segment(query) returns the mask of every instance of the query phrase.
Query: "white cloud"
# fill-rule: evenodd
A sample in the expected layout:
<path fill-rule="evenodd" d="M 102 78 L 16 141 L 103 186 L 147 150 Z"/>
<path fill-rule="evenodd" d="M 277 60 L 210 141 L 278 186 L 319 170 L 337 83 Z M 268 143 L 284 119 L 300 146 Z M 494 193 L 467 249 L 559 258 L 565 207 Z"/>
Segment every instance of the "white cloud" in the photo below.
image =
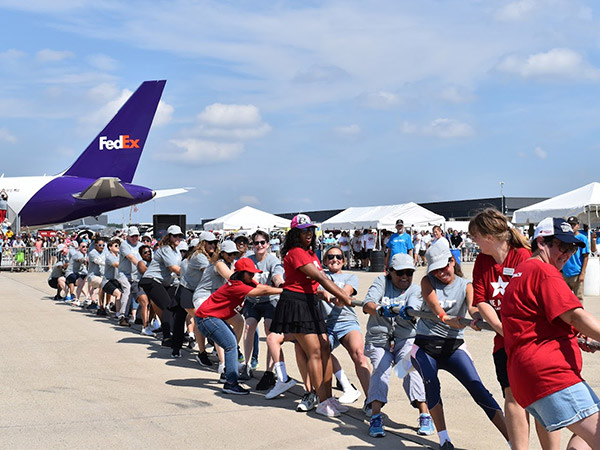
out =
<path fill-rule="evenodd" d="M 240 203 L 247 205 L 260 205 L 260 201 L 259 200 L 256 196 L 248 195 L 242 195 L 244 196 L 240 196 L 239 201 L 240 199 Z"/>
<path fill-rule="evenodd" d="M 588 64 L 579 53 L 567 48 L 555 48 L 547 52 L 534 54 L 526 58 L 523 58 L 513 55 L 508 56 L 503 59 L 498 66 L 499 70 L 509 73 L 519 75 L 524 78 L 554 78 L 577 79 L 588 79 L 595 80 L 600 79 L 600 70 L 593 67 Z"/>
<path fill-rule="evenodd" d="M 450 86 L 443 89 L 440 94 L 440 98 L 445 101 L 452 103 L 458 103 L 456 104 L 472 102 L 476 97 L 470 92 L 465 89 L 454 86 Z"/>
<path fill-rule="evenodd" d="M 453 138 L 468 137 L 474 135 L 474 130 L 471 125 L 453 119 L 443 118 L 437 118 L 429 124 L 419 126 L 405 121 L 401 126 L 401 131 L 406 134 L 415 134 L 427 136 L 432 136 L 440 138 Z"/>
<path fill-rule="evenodd" d="M 167 124 L 171 121 L 174 110 L 173 106 L 161 100 L 158 105 L 157 110 L 153 122 L 153 126 L 163 126 Z"/>
<path fill-rule="evenodd" d="M 0 61 L 5 62 L 14 62 L 19 60 L 25 57 L 26 53 L 23 52 L 15 49 L 9 49 L 3 52 L 0 52 Z"/>
<path fill-rule="evenodd" d="M 62 61 L 66 59 L 72 58 L 75 56 L 73 52 L 69 51 L 60 51 L 49 49 L 44 49 L 36 52 L 36 59 L 41 62 L 44 63 L 58 62 Z"/>
<path fill-rule="evenodd" d="M 542 149 L 542 148 L 538 146 L 533 151 L 535 156 L 540 159 L 546 159 L 547 157 L 547 152 Z"/>
<path fill-rule="evenodd" d="M 230 161 L 236 159 L 243 153 L 244 147 L 243 143 L 231 143 L 219 142 L 197 139 L 174 139 L 169 142 L 176 147 L 176 151 L 157 155 L 157 159 L 183 163 L 208 164 Z"/>
<path fill-rule="evenodd" d="M 335 127 L 334 130 L 337 135 L 341 137 L 346 138 L 354 139 L 361 135 L 361 130 L 360 126 L 356 124 L 351 124 L 353 125 Z"/>
<path fill-rule="evenodd" d="M 253 105 L 245 105 L 227 104 L 215 103 L 206 107 L 197 117 L 202 122 L 212 126 L 221 127 L 246 127 L 255 125 L 261 122 L 261 118 L 260 113 L 257 107 Z"/>
<path fill-rule="evenodd" d="M 300 83 L 331 83 L 343 80 L 349 77 L 349 73 L 339 67 L 331 65 L 321 65 L 315 64 L 304 70 L 298 71 L 293 80 Z"/>
<path fill-rule="evenodd" d="M 519 0 L 507 4 L 503 6 L 496 12 L 495 17 L 500 20 L 509 21 L 517 21 L 522 20 L 530 15 L 531 12 L 535 10 L 538 6 L 539 2 L 535 0 Z"/>
<path fill-rule="evenodd" d="M 8 129 L 4 128 L 0 128 L 0 141 L 3 141 L 9 143 L 16 143 L 17 139 Z"/>
<path fill-rule="evenodd" d="M 102 54 L 95 54 L 87 57 L 88 63 L 95 68 L 102 70 L 109 71 L 113 71 L 117 69 L 118 65 L 116 60 L 106 55 Z"/>
<path fill-rule="evenodd" d="M 368 107 L 375 109 L 385 109 L 394 107 L 400 105 L 402 101 L 399 95 L 395 93 L 387 91 L 381 90 L 376 92 L 371 92 L 363 95 L 363 103 Z"/>

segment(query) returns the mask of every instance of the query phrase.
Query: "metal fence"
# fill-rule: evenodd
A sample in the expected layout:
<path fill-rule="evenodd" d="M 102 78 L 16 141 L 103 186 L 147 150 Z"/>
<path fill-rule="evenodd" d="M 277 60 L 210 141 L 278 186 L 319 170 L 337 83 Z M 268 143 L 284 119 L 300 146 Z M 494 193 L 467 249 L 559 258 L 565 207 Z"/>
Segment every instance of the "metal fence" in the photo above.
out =
<path fill-rule="evenodd" d="M 56 247 L 51 247 L 43 248 L 38 252 L 35 247 L 7 247 L 3 246 L 1 250 L 0 270 L 21 271 L 31 271 L 42 272 L 51 269 L 57 260 L 57 251 Z"/>

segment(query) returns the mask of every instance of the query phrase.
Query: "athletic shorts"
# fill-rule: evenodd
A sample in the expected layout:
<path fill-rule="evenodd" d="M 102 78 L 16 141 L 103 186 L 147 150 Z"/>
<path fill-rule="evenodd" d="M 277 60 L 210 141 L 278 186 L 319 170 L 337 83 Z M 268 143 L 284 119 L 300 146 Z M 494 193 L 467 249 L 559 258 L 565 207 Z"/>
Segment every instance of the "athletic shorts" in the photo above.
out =
<path fill-rule="evenodd" d="M 48 284 L 51 288 L 56 289 L 58 289 L 58 278 L 51 278 L 49 279 L 48 280 Z"/>
<path fill-rule="evenodd" d="M 134 301 L 138 299 L 141 295 L 146 295 L 145 291 L 140 287 L 138 281 L 130 281 L 130 296 Z"/>
<path fill-rule="evenodd" d="M 419 250 L 418 254 L 420 255 L 418 256 L 424 257 L 426 253 L 426 250 Z"/>
<path fill-rule="evenodd" d="M 77 280 L 78 279 L 82 279 L 86 278 L 87 275 L 84 273 L 71 273 L 66 279 L 67 284 L 75 284 Z"/>
<path fill-rule="evenodd" d="M 184 309 L 196 309 L 194 305 L 193 298 L 193 291 L 180 285 L 177 290 L 176 295 L 176 299 L 181 307 Z"/>
<path fill-rule="evenodd" d="M 357 322 L 351 321 L 343 321 L 337 322 L 336 320 L 331 327 L 328 323 L 327 328 L 327 334 L 330 344 L 332 350 L 338 347 L 341 343 L 341 339 L 350 332 L 355 330 L 361 332 L 360 326 Z"/>
<path fill-rule="evenodd" d="M 117 280 L 115 279 L 111 279 L 106 282 L 102 289 L 105 293 L 109 295 L 113 295 L 114 291 L 118 289 L 121 293 L 122 291 L 122 287 L 121 283 Z"/>
<path fill-rule="evenodd" d="M 101 287 L 101 285 L 102 277 L 95 275 L 88 275 L 88 277 L 87 278 L 89 283 L 91 284 L 92 288 L 97 288 Z"/>
<path fill-rule="evenodd" d="M 497 379 L 502 389 L 502 393 L 505 398 L 505 389 L 510 387 L 508 376 L 507 367 L 507 355 L 505 349 L 501 347 L 497 352 L 493 353 L 493 357 Z"/>
<path fill-rule="evenodd" d="M 370 258 L 373 250 L 371 249 L 367 249 L 363 251 L 362 254 L 363 259 L 367 259 Z"/>
<path fill-rule="evenodd" d="M 245 319 L 254 318 L 258 322 L 263 318 L 272 320 L 275 312 L 275 306 L 270 302 L 266 302 L 254 303 L 256 302 L 245 301 L 242 311 L 242 314 Z"/>
<path fill-rule="evenodd" d="M 584 382 L 580 382 L 576 384 L 549 395 L 538 400 L 525 408 L 531 414 L 545 427 L 547 431 L 555 431 L 573 424 L 585 418 L 597 413 L 600 409 L 600 400 L 591 388 Z"/>

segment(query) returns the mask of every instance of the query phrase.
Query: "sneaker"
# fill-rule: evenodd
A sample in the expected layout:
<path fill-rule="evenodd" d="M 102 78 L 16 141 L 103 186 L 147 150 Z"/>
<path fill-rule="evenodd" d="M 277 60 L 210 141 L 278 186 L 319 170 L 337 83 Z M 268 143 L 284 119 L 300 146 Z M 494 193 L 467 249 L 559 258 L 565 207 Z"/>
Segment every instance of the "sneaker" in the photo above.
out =
<path fill-rule="evenodd" d="M 164 347 L 172 347 L 172 339 L 170 338 L 164 338 L 161 343 L 161 346 Z"/>
<path fill-rule="evenodd" d="M 67 295 L 64 299 L 64 301 L 71 301 L 73 300 L 73 296 L 71 294 L 67 294 Z"/>
<path fill-rule="evenodd" d="M 174 350 L 176 349 L 172 350 L 171 357 L 174 358 L 180 358 L 181 356 L 180 350 Z"/>
<path fill-rule="evenodd" d="M 201 366 L 206 367 L 211 367 L 213 364 L 208 357 L 208 355 L 205 350 L 204 352 L 199 353 L 195 358 L 196 360 Z"/>
<path fill-rule="evenodd" d="M 220 375 L 219 380 L 220 383 L 225 383 L 227 382 L 226 377 L 226 372 L 227 371 L 223 370 Z"/>
<path fill-rule="evenodd" d="M 240 395 L 245 395 L 249 394 L 249 390 L 243 388 L 238 384 L 233 384 L 225 383 L 222 389 L 222 392 L 227 394 Z"/>
<path fill-rule="evenodd" d="M 131 324 L 128 319 L 124 316 L 121 316 L 119 320 L 119 325 L 124 326 L 130 327 L 131 325 Z"/>
<path fill-rule="evenodd" d="M 190 349 L 194 349 L 196 345 L 196 341 L 194 336 L 192 335 L 193 336 L 189 336 L 187 343 L 188 348 Z"/>
<path fill-rule="evenodd" d="M 297 382 L 293 379 L 289 377 L 286 382 L 282 382 L 278 380 L 276 381 L 275 385 L 265 396 L 266 399 L 272 399 L 282 394 L 294 386 Z"/>
<path fill-rule="evenodd" d="M 270 371 L 265 371 L 262 377 L 258 383 L 256 387 L 257 392 L 258 391 L 265 391 L 270 389 L 275 386 L 276 382 L 276 379 L 274 373 Z"/>
<path fill-rule="evenodd" d="M 73 300 L 71 303 L 72 306 L 77 307 L 82 307 L 84 306 L 83 302 L 82 302 L 78 300 Z"/>
<path fill-rule="evenodd" d="M 372 412 L 372 408 L 371 404 L 367 403 L 367 401 L 365 398 L 362 409 L 367 418 L 371 418 L 373 414 Z"/>
<path fill-rule="evenodd" d="M 383 422 L 381 414 L 377 414 L 371 418 L 370 422 L 369 431 L 369 435 L 372 437 L 384 437 L 386 433 L 383 428 Z"/>
<path fill-rule="evenodd" d="M 349 408 L 341 404 L 335 397 L 331 397 L 329 400 L 331 405 L 339 412 L 342 413 L 348 412 Z"/>
<path fill-rule="evenodd" d="M 316 408 L 316 413 L 327 417 L 337 417 L 341 414 L 340 413 L 337 409 L 334 408 L 331 402 L 330 403 L 331 398 L 321 402 L 320 402 Z"/>
<path fill-rule="evenodd" d="M 99 308 L 98 304 L 94 302 L 89 305 L 88 305 L 86 309 L 91 310 L 98 310 Z"/>
<path fill-rule="evenodd" d="M 142 328 L 140 333 L 143 335 L 148 336 L 154 336 L 154 333 L 151 331 L 149 327 L 145 327 L 147 328 Z"/>
<path fill-rule="evenodd" d="M 58 294 L 54 296 L 53 299 L 56 300 L 61 300 L 63 299 L 60 294 Z"/>
<path fill-rule="evenodd" d="M 141 317 L 137 317 L 134 322 L 137 325 L 143 325 L 143 322 Z"/>
<path fill-rule="evenodd" d="M 343 395 L 339 397 L 339 403 L 344 404 L 351 404 L 355 402 L 361 395 L 361 392 L 354 387 L 354 385 L 351 385 L 351 389 L 347 390 L 349 391 L 344 391 Z"/>
<path fill-rule="evenodd" d="M 259 364 L 258 359 L 254 357 L 251 358 L 250 366 L 253 371 L 254 371 L 258 368 Z"/>
<path fill-rule="evenodd" d="M 108 309 L 113 312 L 116 312 L 116 307 L 115 303 L 110 303 Z"/>
<path fill-rule="evenodd" d="M 440 450 L 454 450 L 455 448 L 451 442 L 449 441 L 445 441 L 444 444 L 440 444 Z"/>
<path fill-rule="evenodd" d="M 245 364 L 242 368 L 241 372 L 238 378 L 241 381 L 247 381 L 251 379 L 252 379 L 252 371 L 249 366 Z"/>
<path fill-rule="evenodd" d="M 149 326 L 148 326 L 152 331 L 157 332 L 157 331 L 160 327 L 161 326 L 160 323 L 157 318 L 154 318 L 151 322 Z"/>
<path fill-rule="evenodd" d="M 306 412 L 310 411 L 316 407 L 318 403 L 318 397 L 314 391 L 304 394 L 301 401 L 297 406 L 296 411 L 302 412 Z"/>
<path fill-rule="evenodd" d="M 435 433 L 435 430 L 432 418 L 429 414 L 421 414 L 419 417 L 419 428 L 417 432 L 418 435 L 431 435 Z"/>
<path fill-rule="evenodd" d="M 105 317 L 108 314 L 104 308 L 101 308 L 97 310 L 96 315 Z"/>

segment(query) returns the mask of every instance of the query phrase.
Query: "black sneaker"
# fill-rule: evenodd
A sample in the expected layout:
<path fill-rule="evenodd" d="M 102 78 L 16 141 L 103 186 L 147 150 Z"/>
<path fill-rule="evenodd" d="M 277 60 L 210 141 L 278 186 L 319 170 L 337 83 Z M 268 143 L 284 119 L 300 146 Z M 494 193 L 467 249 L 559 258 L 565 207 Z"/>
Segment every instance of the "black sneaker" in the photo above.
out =
<path fill-rule="evenodd" d="M 222 383 L 226 383 L 226 370 L 224 369 L 222 373 L 220 375 L 219 382 Z"/>
<path fill-rule="evenodd" d="M 209 358 L 205 350 L 204 352 L 199 353 L 195 358 L 196 360 L 201 366 L 206 367 L 211 367 L 213 364 Z"/>
<path fill-rule="evenodd" d="M 172 339 L 170 338 L 164 338 L 161 343 L 161 346 L 164 347 L 172 347 Z"/>
<path fill-rule="evenodd" d="M 52 298 L 55 300 L 62 300 L 62 296 L 59 294 L 56 295 Z"/>
<path fill-rule="evenodd" d="M 252 379 L 252 371 L 249 366 L 250 365 L 244 364 L 242 368 L 241 372 L 238 378 L 241 381 L 247 381 L 251 379 Z"/>
<path fill-rule="evenodd" d="M 171 354 L 171 357 L 174 358 L 180 358 L 181 356 L 180 350 L 176 350 L 174 349 Z"/>
<path fill-rule="evenodd" d="M 143 323 L 142 318 L 138 317 L 137 317 L 134 323 L 137 325 L 142 325 Z"/>
<path fill-rule="evenodd" d="M 264 391 L 269 390 L 273 387 L 275 386 L 276 380 L 273 372 L 269 371 L 265 371 L 262 377 L 258 383 L 256 387 L 256 390 L 260 391 Z"/>
<path fill-rule="evenodd" d="M 108 309 L 113 312 L 116 312 L 116 307 L 114 303 L 110 303 Z"/>
<path fill-rule="evenodd" d="M 227 383 L 223 386 L 222 391 L 223 393 L 237 395 L 247 395 L 249 394 L 249 390 L 243 388 L 238 384 L 230 384 Z"/>
<path fill-rule="evenodd" d="M 124 316 L 122 316 L 119 320 L 119 325 L 124 326 L 130 327 L 132 325 L 128 322 L 130 321 Z"/>
<path fill-rule="evenodd" d="M 105 317 L 105 316 L 109 315 L 108 314 L 104 308 L 101 308 L 97 310 L 96 315 Z"/>

